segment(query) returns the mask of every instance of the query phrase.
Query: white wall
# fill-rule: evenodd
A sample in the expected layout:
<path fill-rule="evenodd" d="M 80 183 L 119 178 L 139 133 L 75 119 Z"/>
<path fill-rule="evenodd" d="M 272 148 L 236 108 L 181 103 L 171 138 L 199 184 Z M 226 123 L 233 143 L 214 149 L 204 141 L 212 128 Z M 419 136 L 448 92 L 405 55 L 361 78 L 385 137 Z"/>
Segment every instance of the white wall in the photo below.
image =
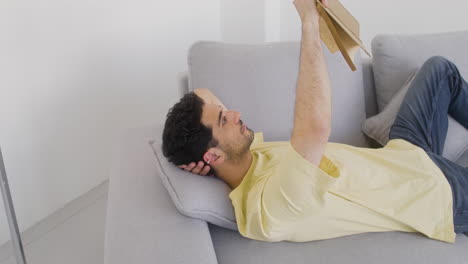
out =
<path fill-rule="evenodd" d="M 264 41 L 264 0 L 221 0 L 221 31 L 222 41 L 234 43 L 260 43 Z"/>
<path fill-rule="evenodd" d="M 374 36 L 378 34 L 417 34 L 464 30 L 468 30 L 468 19 L 466 19 L 466 12 L 468 9 L 468 2 L 456 0 L 394 0 L 390 1 L 372 0 L 342 0 L 340 1 L 359 22 L 361 30 L 361 39 L 369 51 L 371 51 L 371 41 Z M 299 40 L 301 34 L 299 25 L 300 20 L 294 7 L 289 0 L 271 0 L 281 2 L 281 14 L 280 18 L 281 22 L 280 35 L 280 40 Z"/>
<path fill-rule="evenodd" d="M 160 122 L 177 99 L 177 89 L 176 74 L 187 69 L 186 57 L 188 46 L 198 39 L 220 40 L 220 2 L 216 0 L 190 1 L 122 0 L 87 0 L 83 1 L 67 0 L 0 0 L 0 99 L 0 140 L 20 229 L 25 229 L 108 178 L 110 152 L 118 143 L 119 135 L 124 128 Z M 0 205 L 0 245 L 10 238 L 2 202 Z"/>
<path fill-rule="evenodd" d="M 168 110 L 177 100 L 176 73 L 187 70 L 186 53 L 190 44 L 198 40 L 219 40 L 242 43 L 258 43 L 263 41 L 300 40 L 300 22 L 291 0 L 204 0 L 200 1 L 112 0 L 77 1 L 67 0 L 0 0 L 0 104 L 0 144 L 3 150 L 12 193 L 21 230 L 25 229 L 108 178 L 109 160 L 112 150 L 118 143 L 119 135 L 125 128 L 161 122 Z M 468 2 L 449 0 L 444 1 L 426 0 L 402 1 L 342 0 L 343 5 L 360 21 L 362 39 L 369 50 L 372 37 L 379 33 L 423 33 L 462 30 L 468 30 L 468 22 L 465 18 Z M 8 225 L 0 202 L 0 245 L 9 238 Z"/>

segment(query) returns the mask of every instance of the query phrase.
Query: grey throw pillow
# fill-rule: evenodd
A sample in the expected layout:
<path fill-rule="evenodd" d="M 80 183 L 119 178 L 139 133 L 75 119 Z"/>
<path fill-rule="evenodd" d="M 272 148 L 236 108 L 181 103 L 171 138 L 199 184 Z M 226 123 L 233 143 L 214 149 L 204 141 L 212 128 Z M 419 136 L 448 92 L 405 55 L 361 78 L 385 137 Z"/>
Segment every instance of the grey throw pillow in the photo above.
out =
<path fill-rule="evenodd" d="M 222 180 L 214 176 L 199 176 L 181 169 L 169 162 L 162 152 L 162 141 L 158 139 L 152 139 L 149 142 L 156 157 L 159 174 L 164 185 L 177 209 L 183 214 L 189 217 L 198 218 L 219 226 L 238 231 L 234 209 L 228 195 L 232 189 Z"/>
<path fill-rule="evenodd" d="M 369 137 L 373 139 L 383 146 L 387 144 L 391 127 L 395 120 L 402 102 L 418 71 L 416 71 L 410 74 L 410 75 L 403 85 L 391 98 L 380 113 L 365 120 L 362 124 L 362 131 Z M 443 154 L 443 156 L 452 161 L 456 161 L 468 148 L 468 131 L 460 124 L 450 116 L 448 116 L 448 129 Z"/>
<path fill-rule="evenodd" d="M 383 146 L 388 142 L 390 129 L 393 124 L 399 110 L 401 104 L 417 72 L 412 72 L 403 85 L 392 97 L 389 102 L 380 113 L 365 120 L 362 125 L 362 131 L 369 137 L 373 139 Z"/>

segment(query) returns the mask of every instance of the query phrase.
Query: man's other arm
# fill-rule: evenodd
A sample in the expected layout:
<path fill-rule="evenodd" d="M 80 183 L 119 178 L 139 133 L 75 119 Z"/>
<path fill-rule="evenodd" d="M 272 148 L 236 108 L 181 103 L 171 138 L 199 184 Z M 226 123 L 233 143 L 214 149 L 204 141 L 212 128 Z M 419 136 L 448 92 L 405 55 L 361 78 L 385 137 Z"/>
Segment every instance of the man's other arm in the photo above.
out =
<path fill-rule="evenodd" d="M 306 159 L 316 165 L 319 165 L 328 141 L 331 129 L 331 91 L 329 78 L 327 68 L 322 50 L 318 23 L 307 22 L 302 24 L 302 33 L 300 57 L 300 67 L 296 90 L 296 95 L 294 119 L 294 125 L 291 138 L 291 144 L 297 152 Z"/>

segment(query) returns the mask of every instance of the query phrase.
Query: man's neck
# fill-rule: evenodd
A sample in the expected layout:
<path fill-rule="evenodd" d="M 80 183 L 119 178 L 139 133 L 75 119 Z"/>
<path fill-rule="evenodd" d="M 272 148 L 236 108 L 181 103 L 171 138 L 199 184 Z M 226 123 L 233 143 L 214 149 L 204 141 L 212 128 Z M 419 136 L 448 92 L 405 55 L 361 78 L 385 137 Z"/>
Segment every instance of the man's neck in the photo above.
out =
<path fill-rule="evenodd" d="M 249 150 L 248 152 L 242 160 L 235 162 L 226 162 L 226 164 L 223 164 L 222 168 L 218 168 L 216 171 L 217 176 L 226 182 L 231 188 L 233 190 L 238 186 L 239 186 L 249 169 L 251 165 L 253 159 L 252 155 Z"/>

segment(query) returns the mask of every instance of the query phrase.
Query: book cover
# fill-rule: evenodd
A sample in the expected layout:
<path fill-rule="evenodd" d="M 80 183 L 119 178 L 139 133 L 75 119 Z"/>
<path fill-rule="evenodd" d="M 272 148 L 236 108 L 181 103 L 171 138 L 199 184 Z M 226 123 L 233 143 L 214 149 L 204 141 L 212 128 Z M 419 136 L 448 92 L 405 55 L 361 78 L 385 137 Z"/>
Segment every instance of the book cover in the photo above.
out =
<path fill-rule="evenodd" d="M 356 69 L 356 65 L 354 59 L 356 52 L 361 48 L 370 57 L 372 57 L 360 39 L 360 27 L 359 23 L 341 3 L 337 0 L 328 0 L 328 8 L 323 5 L 319 0 L 317 0 L 317 6 L 320 16 L 319 24 L 320 32 L 320 37 L 332 54 L 339 50 L 350 67 L 354 72 Z"/>

